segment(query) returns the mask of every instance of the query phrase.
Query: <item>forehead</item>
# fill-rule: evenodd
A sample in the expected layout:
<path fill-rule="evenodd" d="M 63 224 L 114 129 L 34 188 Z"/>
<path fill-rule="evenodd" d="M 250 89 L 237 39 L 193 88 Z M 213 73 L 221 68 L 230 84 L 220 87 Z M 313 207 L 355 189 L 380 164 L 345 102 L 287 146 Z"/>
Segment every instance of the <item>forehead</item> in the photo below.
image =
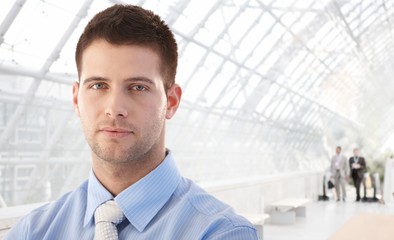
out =
<path fill-rule="evenodd" d="M 135 74 L 160 74 L 160 58 L 158 53 L 150 47 L 138 45 L 116 45 L 101 39 L 99 39 L 94 41 L 84 50 L 81 61 L 81 76 L 94 73 L 95 74 L 105 73 L 128 74 L 132 73 Z"/>
<path fill-rule="evenodd" d="M 153 47 L 137 44 L 113 44 L 103 39 L 96 39 L 89 44 L 85 49 L 82 54 L 82 60 L 92 55 L 110 55 L 112 54 L 120 57 L 124 56 L 133 57 L 135 54 L 137 58 L 142 56 L 137 54 L 140 54 L 154 58 L 157 60 L 160 58 L 157 49 Z"/>

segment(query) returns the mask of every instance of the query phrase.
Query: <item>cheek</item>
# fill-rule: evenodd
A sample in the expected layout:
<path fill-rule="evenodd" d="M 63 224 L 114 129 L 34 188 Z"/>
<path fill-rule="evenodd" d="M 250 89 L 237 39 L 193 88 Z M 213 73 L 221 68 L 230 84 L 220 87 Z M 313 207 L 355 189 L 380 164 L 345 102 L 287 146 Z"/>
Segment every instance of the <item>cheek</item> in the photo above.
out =
<path fill-rule="evenodd" d="M 158 105 L 157 104 L 154 106 L 150 106 L 150 108 L 147 107 L 145 110 L 144 119 L 141 120 L 153 128 L 161 127 L 163 124 L 166 118 L 165 119 L 166 113 L 166 105 L 162 104 Z M 147 109 L 152 109 L 149 111 L 147 111 Z"/>
<path fill-rule="evenodd" d="M 148 99 L 144 99 L 143 101 L 139 101 L 138 105 L 141 109 L 141 111 L 148 112 L 150 112 L 149 115 L 161 116 L 161 115 L 165 114 L 167 106 L 166 97 L 164 96 L 152 96 Z M 130 110 L 133 111 L 133 107 L 130 107 Z"/>
<path fill-rule="evenodd" d="M 165 106 L 155 104 L 157 105 L 146 105 L 142 106 L 140 110 L 138 111 L 142 113 L 143 114 L 138 114 L 135 112 L 130 116 L 134 116 L 138 115 L 143 118 L 139 120 L 146 122 L 151 122 L 156 124 L 157 122 L 162 120 L 166 113 L 165 108 Z M 132 110 L 131 110 L 132 112 L 134 111 Z"/>
<path fill-rule="evenodd" d="M 161 116 L 163 116 L 163 118 L 165 118 L 167 111 L 167 100 L 165 95 L 161 100 L 161 105 L 159 106 L 158 111 L 159 111 Z"/>
<path fill-rule="evenodd" d="M 89 119 L 94 118 L 97 113 L 97 112 L 101 105 L 98 101 L 95 101 L 91 99 L 87 98 L 83 98 L 79 103 L 78 109 L 79 107 L 79 113 L 80 117 L 84 119 L 84 121 L 87 121 Z"/>

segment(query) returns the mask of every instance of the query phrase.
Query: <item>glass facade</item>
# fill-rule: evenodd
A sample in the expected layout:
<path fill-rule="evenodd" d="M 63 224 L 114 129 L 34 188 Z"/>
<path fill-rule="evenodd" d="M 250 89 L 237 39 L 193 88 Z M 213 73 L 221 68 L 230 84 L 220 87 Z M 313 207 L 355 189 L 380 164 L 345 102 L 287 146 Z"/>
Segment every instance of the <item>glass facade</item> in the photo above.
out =
<path fill-rule="evenodd" d="M 394 129 L 393 95 L 394 57 L 394 1 L 352 0 L 320 1 L 218 0 L 204 2 L 193 0 L 172 1 L 138 1 L 137 4 L 156 12 L 169 24 L 177 38 L 180 57 L 176 81 L 182 86 L 184 92 L 181 105 L 176 115 L 167 125 L 167 145 L 173 152 L 183 174 L 198 182 L 215 181 L 300 172 L 307 170 L 325 170 L 336 145 L 340 145 L 350 154 L 352 147 L 360 146 L 367 157 L 386 150 Z M 72 83 L 78 79 L 73 56 L 77 40 L 88 20 L 95 14 L 110 5 L 127 1 L 88 0 L 84 1 L 36 0 L 1 0 L 0 7 L 0 196 L 9 205 L 56 199 L 60 194 L 73 188 L 88 176 L 90 165 L 90 152 L 72 107 Z"/>

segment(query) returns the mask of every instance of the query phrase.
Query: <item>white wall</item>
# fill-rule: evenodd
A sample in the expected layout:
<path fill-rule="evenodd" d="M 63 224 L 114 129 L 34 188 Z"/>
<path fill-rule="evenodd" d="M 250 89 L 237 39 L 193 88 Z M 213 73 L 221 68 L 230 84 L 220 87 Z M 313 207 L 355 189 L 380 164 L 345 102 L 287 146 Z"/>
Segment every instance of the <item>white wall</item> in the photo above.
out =
<path fill-rule="evenodd" d="M 318 196 L 322 194 L 323 172 L 311 171 L 291 174 L 285 174 L 271 175 L 262 177 L 231 180 L 218 182 L 208 182 L 198 184 L 218 198 L 232 206 L 237 212 L 242 213 L 253 214 L 267 212 L 271 211 L 270 203 L 281 199 L 295 197 L 309 198 L 312 200 L 317 200 Z"/>

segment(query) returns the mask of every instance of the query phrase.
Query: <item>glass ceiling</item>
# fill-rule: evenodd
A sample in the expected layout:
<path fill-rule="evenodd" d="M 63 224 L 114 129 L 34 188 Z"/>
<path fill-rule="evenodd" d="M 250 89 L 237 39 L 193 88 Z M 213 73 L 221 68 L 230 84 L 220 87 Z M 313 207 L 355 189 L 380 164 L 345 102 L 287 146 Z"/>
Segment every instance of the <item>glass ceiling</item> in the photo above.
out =
<path fill-rule="evenodd" d="M 313 170 L 324 170 L 336 145 L 342 145 L 346 152 L 359 145 L 371 160 L 385 147 L 389 147 L 394 130 L 394 94 L 389 90 L 394 88 L 394 70 L 394 0 L 292 0 L 248 0 L 218 0 L 202 2 L 195 0 L 161 1 L 140 1 L 128 2 L 150 9 L 162 16 L 175 33 L 179 46 L 179 63 L 177 81 L 185 90 L 181 106 L 175 118 L 168 122 L 168 147 L 173 151 L 183 174 L 197 181 L 213 181 L 230 178 L 241 178 Z M 76 42 L 89 19 L 99 11 L 113 4 L 128 1 L 82 0 L 1 0 L 0 8 L 0 194 L 10 205 L 55 198 L 63 192 L 72 188 L 88 175 L 90 164 L 90 154 L 80 130 L 79 121 L 73 113 L 71 98 L 72 84 L 77 78 L 74 56 Z"/>

